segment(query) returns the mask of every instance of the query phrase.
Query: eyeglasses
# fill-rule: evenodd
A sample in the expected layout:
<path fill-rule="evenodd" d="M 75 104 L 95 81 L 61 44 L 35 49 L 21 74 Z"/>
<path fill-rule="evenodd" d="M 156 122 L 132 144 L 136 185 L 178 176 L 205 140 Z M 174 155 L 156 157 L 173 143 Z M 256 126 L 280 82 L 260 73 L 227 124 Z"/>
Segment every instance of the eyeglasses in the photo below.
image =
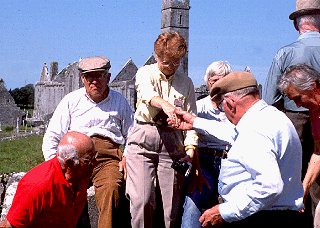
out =
<path fill-rule="evenodd" d="M 90 158 L 87 158 L 83 157 L 79 158 L 79 161 L 86 165 L 91 165 L 95 163 L 98 156 L 98 152 L 96 152 L 96 154 Z"/>
<path fill-rule="evenodd" d="M 91 73 L 87 73 L 83 74 L 83 76 L 87 81 L 100 80 L 105 77 L 106 74 L 107 76 L 108 72 L 89 72 Z"/>
<path fill-rule="evenodd" d="M 221 101 L 219 103 L 217 107 L 220 112 L 224 112 L 224 109 L 222 103 L 224 100 L 224 96 L 223 96 Z"/>
<path fill-rule="evenodd" d="M 165 61 L 159 60 L 162 66 L 166 67 L 170 67 L 171 66 L 176 67 L 180 65 L 181 59 L 177 59 L 179 60 L 169 61 Z"/>
<path fill-rule="evenodd" d="M 222 98 L 217 107 L 219 111 L 223 112 L 225 111 L 222 102 L 223 104 L 223 102 L 225 98 L 224 94 L 223 96 L 222 94 Z M 252 93 L 249 93 L 251 92 L 244 94 L 241 96 L 236 100 L 235 100 L 231 98 L 230 98 L 233 102 L 237 102 L 243 98 L 244 97 Z"/>

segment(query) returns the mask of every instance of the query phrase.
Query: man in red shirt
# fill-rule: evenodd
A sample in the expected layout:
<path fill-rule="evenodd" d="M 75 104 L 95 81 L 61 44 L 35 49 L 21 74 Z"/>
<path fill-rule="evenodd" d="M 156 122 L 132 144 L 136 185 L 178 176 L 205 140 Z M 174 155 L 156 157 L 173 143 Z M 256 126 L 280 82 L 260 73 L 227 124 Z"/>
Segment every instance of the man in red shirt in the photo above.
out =
<path fill-rule="evenodd" d="M 78 132 L 68 132 L 61 140 L 57 149 L 57 153 L 55 157 L 37 166 L 29 171 L 20 181 L 10 209 L 5 220 L 0 223 L 0 227 L 72 227 L 76 227 L 77 221 L 81 214 L 83 208 L 87 199 L 87 190 L 95 161 L 96 153 L 94 145 L 90 137 Z"/>

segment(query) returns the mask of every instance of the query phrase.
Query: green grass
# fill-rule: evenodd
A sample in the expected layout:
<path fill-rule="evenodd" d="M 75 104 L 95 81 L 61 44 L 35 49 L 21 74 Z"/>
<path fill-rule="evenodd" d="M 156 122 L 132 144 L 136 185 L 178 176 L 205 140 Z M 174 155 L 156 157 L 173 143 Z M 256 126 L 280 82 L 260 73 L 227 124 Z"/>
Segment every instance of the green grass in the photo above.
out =
<path fill-rule="evenodd" d="M 0 173 L 22 172 L 26 172 L 30 170 L 30 169 L 44 161 L 43 155 L 41 150 L 42 140 L 43 136 L 29 136 L 29 137 L 3 141 L 0 141 Z"/>

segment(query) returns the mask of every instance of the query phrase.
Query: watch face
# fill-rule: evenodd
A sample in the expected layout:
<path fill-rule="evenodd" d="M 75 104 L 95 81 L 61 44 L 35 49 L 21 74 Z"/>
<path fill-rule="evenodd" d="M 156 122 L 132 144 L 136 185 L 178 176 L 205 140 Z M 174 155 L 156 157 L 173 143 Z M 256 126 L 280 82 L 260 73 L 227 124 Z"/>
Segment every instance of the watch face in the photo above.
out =
<path fill-rule="evenodd" d="M 180 99 L 175 98 L 177 99 L 174 100 L 174 104 L 176 107 L 180 107 L 181 108 L 183 103 L 184 102 Z"/>

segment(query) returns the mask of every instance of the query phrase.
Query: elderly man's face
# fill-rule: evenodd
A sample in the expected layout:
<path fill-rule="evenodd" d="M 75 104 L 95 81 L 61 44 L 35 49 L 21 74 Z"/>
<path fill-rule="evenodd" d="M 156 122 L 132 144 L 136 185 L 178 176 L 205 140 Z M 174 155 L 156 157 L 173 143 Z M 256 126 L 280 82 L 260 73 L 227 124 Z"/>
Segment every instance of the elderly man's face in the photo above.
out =
<path fill-rule="evenodd" d="M 93 72 L 89 72 L 81 75 L 81 78 L 87 93 L 93 101 L 97 102 L 97 103 L 101 101 L 107 97 L 108 93 L 108 84 L 110 79 L 110 75 L 111 74 L 106 71 L 97 71 Z"/>
<path fill-rule="evenodd" d="M 319 105 L 316 99 L 316 92 L 313 90 L 306 90 L 302 91 L 291 85 L 290 84 L 285 92 L 288 98 L 292 100 L 296 103 L 297 106 L 302 107 L 300 106 L 307 108 L 311 110 L 315 110 L 319 109 Z"/>

